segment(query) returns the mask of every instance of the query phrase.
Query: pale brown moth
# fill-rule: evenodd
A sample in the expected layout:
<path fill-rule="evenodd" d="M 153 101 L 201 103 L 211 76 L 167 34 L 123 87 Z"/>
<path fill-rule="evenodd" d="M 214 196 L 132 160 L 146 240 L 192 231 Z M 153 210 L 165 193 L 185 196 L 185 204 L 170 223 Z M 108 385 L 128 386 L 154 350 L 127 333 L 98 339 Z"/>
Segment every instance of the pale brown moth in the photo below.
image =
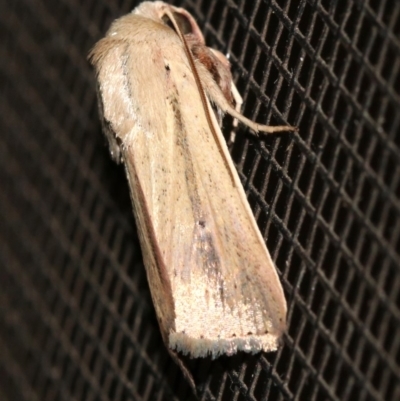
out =
<path fill-rule="evenodd" d="M 228 113 L 252 129 L 269 133 L 297 130 L 289 126 L 270 127 L 252 122 L 240 114 L 241 97 L 233 83 L 228 60 L 220 52 L 207 47 L 197 23 L 187 11 L 158 1 L 142 3 L 129 14 L 115 21 L 104 38 L 95 45 L 89 56 L 97 72 L 99 106 L 112 157 L 118 162 L 123 161 L 128 179 L 143 256 L 152 297 L 165 344 L 193 386 L 193 381 L 176 351 L 192 357 L 231 355 L 238 352 L 276 351 L 286 323 L 286 301 L 275 267 L 259 231 L 220 129 L 220 118 L 223 113 Z"/>

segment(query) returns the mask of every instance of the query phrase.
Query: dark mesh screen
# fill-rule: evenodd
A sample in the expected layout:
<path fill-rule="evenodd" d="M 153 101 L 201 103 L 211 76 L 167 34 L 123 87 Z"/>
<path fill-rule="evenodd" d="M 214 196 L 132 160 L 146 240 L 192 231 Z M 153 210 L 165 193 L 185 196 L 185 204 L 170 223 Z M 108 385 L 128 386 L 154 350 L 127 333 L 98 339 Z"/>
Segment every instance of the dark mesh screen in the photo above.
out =
<path fill-rule="evenodd" d="M 190 362 L 201 400 L 400 400 L 400 2 L 388 0 L 350 1 L 245 0 L 173 1 L 191 11 L 204 31 L 209 45 L 229 54 L 236 83 L 244 98 L 244 114 L 260 122 L 298 125 L 300 134 L 284 134 L 259 140 L 241 126 L 230 148 L 263 235 L 279 271 L 288 302 L 288 330 L 277 353 L 197 360 Z M 0 0 L 0 214 L 0 400 L 192 400 L 191 391 L 162 343 L 144 272 L 124 171 L 111 161 L 98 118 L 94 74 L 85 58 L 90 48 L 104 33 L 113 19 L 130 11 L 138 3 L 132 0 Z"/>

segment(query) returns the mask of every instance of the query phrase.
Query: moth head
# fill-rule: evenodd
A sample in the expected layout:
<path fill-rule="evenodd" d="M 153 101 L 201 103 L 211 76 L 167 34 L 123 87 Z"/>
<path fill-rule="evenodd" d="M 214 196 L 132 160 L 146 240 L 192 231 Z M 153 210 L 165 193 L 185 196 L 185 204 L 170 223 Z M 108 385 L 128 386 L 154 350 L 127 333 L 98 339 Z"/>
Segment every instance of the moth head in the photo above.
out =
<path fill-rule="evenodd" d="M 172 24 L 170 16 L 172 15 L 183 35 L 187 35 L 189 34 L 194 36 L 198 42 L 204 45 L 205 41 L 202 33 L 194 18 L 185 9 L 172 6 L 160 1 L 153 2 L 142 2 L 134 11 L 134 13 L 154 20 L 168 26 L 175 31 L 174 25 Z"/>

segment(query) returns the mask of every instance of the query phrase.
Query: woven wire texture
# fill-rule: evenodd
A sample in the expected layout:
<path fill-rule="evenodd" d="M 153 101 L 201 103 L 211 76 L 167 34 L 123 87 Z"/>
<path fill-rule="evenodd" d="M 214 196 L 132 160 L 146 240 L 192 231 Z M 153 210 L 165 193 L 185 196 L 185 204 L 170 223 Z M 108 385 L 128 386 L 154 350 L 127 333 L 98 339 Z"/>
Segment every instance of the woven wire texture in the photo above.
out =
<path fill-rule="evenodd" d="M 243 114 L 261 123 L 297 125 L 300 132 L 256 138 L 243 126 L 237 127 L 236 140 L 227 142 L 262 233 L 276 265 L 288 302 L 288 328 L 276 353 L 189 360 L 200 400 L 357 400 L 400 400 L 400 2 L 388 0 L 343 1 L 327 0 L 188 0 L 169 2 L 191 11 L 204 32 L 207 44 L 229 55 L 235 82 L 244 99 Z M 162 341 L 146 279 L 124 170 L 111 161 L 98 117 L 94 73 L 86 59 L 89 50 L 106 31 L 112 20 L 132 10 L 139 3 L 131 0 L 0 0 L 0 215 L 0 400 L 113 400 L 190 400 L 195 399 L 179 368 L 172 361 Z"/>

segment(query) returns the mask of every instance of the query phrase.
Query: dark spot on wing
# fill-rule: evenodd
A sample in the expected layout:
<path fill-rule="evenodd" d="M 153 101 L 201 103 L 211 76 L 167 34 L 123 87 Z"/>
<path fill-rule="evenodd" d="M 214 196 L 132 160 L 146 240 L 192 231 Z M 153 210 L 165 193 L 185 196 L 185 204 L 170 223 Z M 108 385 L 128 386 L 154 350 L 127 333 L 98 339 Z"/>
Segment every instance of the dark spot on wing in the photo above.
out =
<path fill-rule="evenodd" d="M 207 230 L 205 231 L 198 227 L 195 231 L 194 238 L 194 244 L 196 251 L 196 257 L 198 265 L 203 266 L 207 269 L 207 274 L 217 276 L 217 274 L 220 270 L 220 259 L 217 251 L 216 251 L 211 233 Z M 222 286 L 222 283 L 219 284 Z"/>
<path fill-rule="evenodd" d="M 219 289 L 220 297 L 223 303 L 224 303 L 224 291 L 223 282 L 222 279 L 219 285 Z"/>

